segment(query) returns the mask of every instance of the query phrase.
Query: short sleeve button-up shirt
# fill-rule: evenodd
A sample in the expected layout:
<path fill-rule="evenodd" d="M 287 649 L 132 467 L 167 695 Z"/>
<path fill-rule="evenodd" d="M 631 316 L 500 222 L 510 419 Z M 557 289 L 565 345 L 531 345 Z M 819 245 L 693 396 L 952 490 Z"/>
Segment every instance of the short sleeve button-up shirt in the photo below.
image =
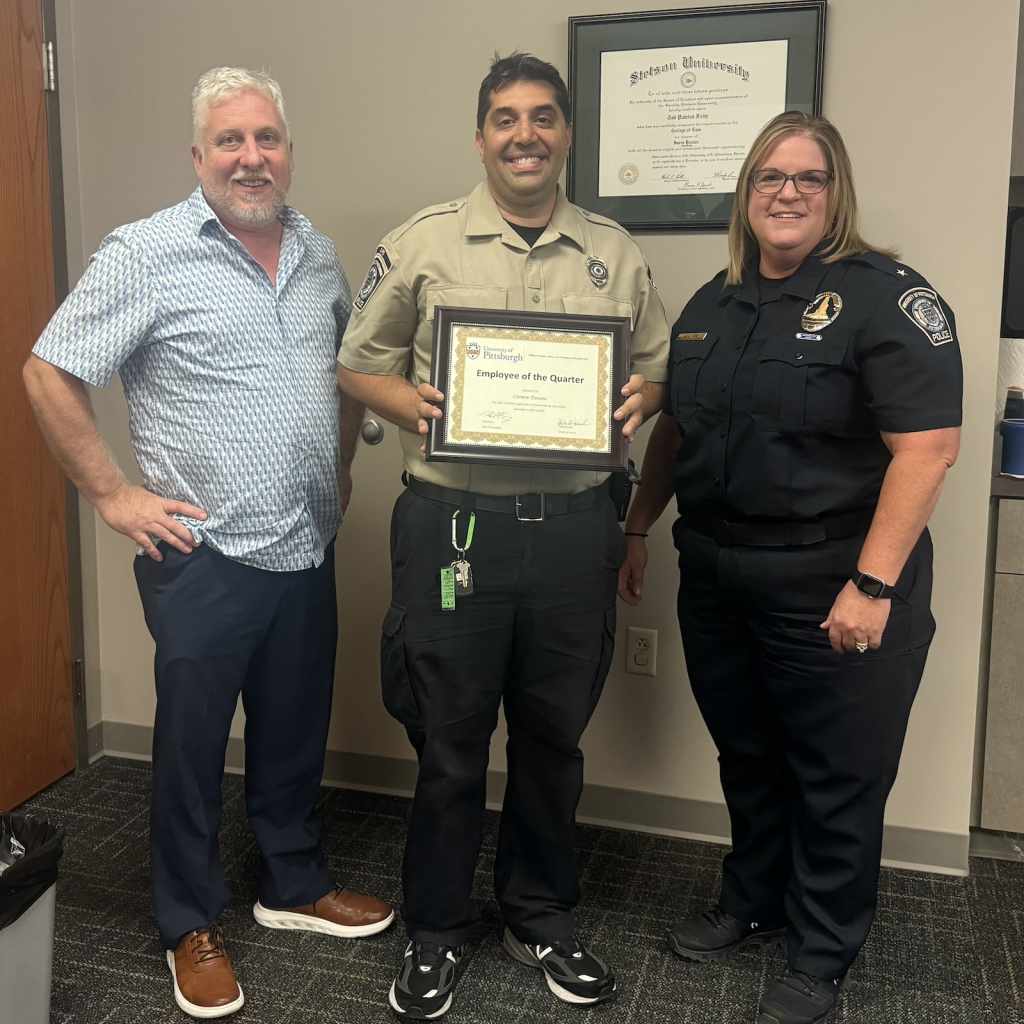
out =
<path fill-rule="evenodd" d="M 209 513 L 206 521 L 184 519 L 198 540 L 234 560 L 269 570 L 291 571 L 319 564 L 342 519 L 337 490 L 338 424 L 335 359 L 351 306 L 349 288 L 331 241 L 314 230 L 307 219 L 286 206 L 279 215 L 284 227 L 276 286 L 236 238 L 223 227 L 198 188 L 185 202 L 115 231 L 104 240 L 78 285 L 54 316 L 33 350 L 38 357 L 100 388 L 119 370 L 128 402 L 134 451 L 148 489 L 161 496 L 194 504 Z"/>
<path fill-rule="evenodd" d="M 666 379 L 668 328 L 663 305 L 650 280 L 647 263 L 631 236 L 614 222 L 575 207 L 559 192 L 550 222 L 532 247 L 503 219 L 484 180 L 469 197 L 425 209 L 387 236 L 357 298 L 338 361 L 356 372 L 381 375 L 402 375 L 416 385 L 430 380 L 435 305 L 632 317 L 631 371 L 657 383 Z M 411 476 L 446 487 L 488 494 L 573 493 L 598 485 L 608 474 L 572 470 L 460 465 L 424 461 L 421 435 L 401 429 L 405 469 Z M 589 256 L 600 257 L 608 269 L 608 280 L 599 288 L 588 271 Z"/>
<path fill-rule="evenodd" d="M 875 507 L 891 456 L 879 432 L 904 433 L 961 425 L 962 369 L 953 313 L 920 274 L 882 254 L 867 251 L 827 265 L 814 253 L 785 281 L 764 281 L 753 268 L 739 285 L 724 287 L 724 272 L 700 289 L 685 307 L 674 326 L 666 407 L 684 434 L 673 470 L 681 511 L 712 519 L 805 521 Z"/>

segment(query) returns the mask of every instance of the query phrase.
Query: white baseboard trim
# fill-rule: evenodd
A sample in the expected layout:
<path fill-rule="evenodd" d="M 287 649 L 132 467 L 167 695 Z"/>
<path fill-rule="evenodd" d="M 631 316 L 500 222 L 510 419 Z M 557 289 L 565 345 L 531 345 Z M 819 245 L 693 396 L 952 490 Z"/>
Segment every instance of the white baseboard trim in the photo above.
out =
<path fill-rule="evenodd" d="M 594 784 L 585 784 L 577 815 L 579 822 L 729 845 L 729 816 L 724 804 Z M 970 835 L 885 825 L 882 865 L 896 868 L 959 876 L 968 875 L 968 855 L 999 856 L 997 852 L 986 852 Z M 417 771 L 415 760 L 331 750 L 326 751 L 324 785 L 410 797 L 415 787 Z M 139 759 L 151 758 L 152 727 L 103 720 L 89 729 L 88 735 L 90 758 L 106 755 Z M 487 806 L 493 809 L 500 809 L 506 774 L 489 770 L 487 784 Z M 241 739 L 231 738 L 227 748 L 226 771 L 242 773 L 244 766 L 244 745 Z"/>

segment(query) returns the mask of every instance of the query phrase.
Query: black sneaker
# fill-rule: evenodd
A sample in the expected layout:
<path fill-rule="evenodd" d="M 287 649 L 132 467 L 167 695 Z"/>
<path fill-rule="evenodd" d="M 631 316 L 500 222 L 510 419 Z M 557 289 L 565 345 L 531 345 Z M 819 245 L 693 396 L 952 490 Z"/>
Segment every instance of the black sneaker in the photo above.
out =
<path fill-rule="evenodd" d="M 454 947 L 425 942 L 410 942 L 389 993 L 389 1005 L 398 1014 L 412 1019 L 429 1020 L 441 1017 L 452 1006 L 452 994 L 459 975 L 459 967 L 464 955 L 464 946 Z"/>
<path fill-rule="evenodd" d="M 756 1024 L 822 1024 L 830 1018 L 847 983 L 848 974 L 838 979 L 820 979 L 789 968 L 785 975 L 771 986 L 762 997 Z"/>
<path fill-rule="evenodd" d="M 613 1000 L 617 994 L 614 975 L 605 963 L 585 946 L 576 934 L 556 943 L 527 945 L 521 942 L 506 927 L 503 942 L 506 952 L 519 962 L 543 970 L 549 988 L 560 1000 L 575 1004 L 593 1004 Z"/>
<path fill-rule="evenodd" d="M 722 911 L 718 905 L 698 916 L 682 920 L 671 927 L 668 937 L 669 945 L 673 952 L 685 959 L 706 963 L 720 960 L 748 946 L 776 946 L 784 949 L 786 930 L 784 926 L 765 926 L 757 922 L 746 923 Z"/>

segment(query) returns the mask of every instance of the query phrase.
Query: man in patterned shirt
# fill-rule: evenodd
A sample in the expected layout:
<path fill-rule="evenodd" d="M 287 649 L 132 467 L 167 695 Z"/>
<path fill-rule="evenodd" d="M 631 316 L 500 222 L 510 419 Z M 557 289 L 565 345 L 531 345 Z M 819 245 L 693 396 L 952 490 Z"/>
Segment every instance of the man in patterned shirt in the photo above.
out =
<path fill-rule="evenodd" d="M 25 366 L 26 386 L 44 434 L 68 476 L 110 526 L 138 543 L 135 571 L 148 626 L 156 642 L 156 691 L 150 843 L 155 912 L 180 1008 L 204 1019 L 233 1013 L 244 1003 L 215 920 L 231 899 L 217 856 L 222 774 L 229 729 L 239 692 L 246 712 L 246 808 L 261 854 L 260 895 L 253 912 L 259 924 L 353 937 L 382 931 L 394 919 L 390 906 L 336 886 L 320 847 L 315 812 L 330 716 L 337 635 L 333 542 L 351 489 L 349 472 L 363 407 L 336 392 L 334 362 L 351 307 L 349 288 L 332 243 L 284 203 L 292 172 L 292 149 L 279 86 L 265 74 L 223 67 L 202 75 L 193 94 L 194 162 L 201 186 L 183 203 L 115 231 L 104 240 L 81 281 L 48 325 Z M 119 371 L 128 402 L 134 449 L 146 486 L 128 485 L 99 436 L 85 384 L 103 387 Z"/>

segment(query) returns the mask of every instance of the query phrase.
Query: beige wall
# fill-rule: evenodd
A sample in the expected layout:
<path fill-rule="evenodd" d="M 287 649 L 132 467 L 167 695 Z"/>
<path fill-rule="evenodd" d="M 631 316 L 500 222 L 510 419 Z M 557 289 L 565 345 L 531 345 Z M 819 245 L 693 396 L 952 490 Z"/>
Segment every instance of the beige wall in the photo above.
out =
<path fill-rule="evenodd" d="M 317 0 L 228 2 L 129 0 L 60 0 L 60 37 L 72 279 L 107 230 L 182 199 L 195 184 L 189 158 L 188 92 L 198 74 L 217 63 L 265 66 L 283 82 L 297 150 L 292 203 L 333 239 L 356 288 L 379 238 L 421 206 L 465 194 L 481 176 L 472 138 L 476 89 L 492 51 L 521 47 L 566 66 L 566 17 L 582 10 L 576 0 L 534 0 L 488 5 L 462 0 L 354 4 Z M 984 19 L 964 0 L 831 0 L 826 57 L 825 112 L 838 124 L 852 152 L 868 238 L 901 247 L 907 261 L 929 277 L 957 313 L 966 371 L 964 448 L 934 521 L 939 632 L 912 720 L 903 766 L 888 812 L 893 824 L 960 833 L 967 831 L 983 587 L 992 398 L 996 372 L 1003 238 L 1015 71 L 1019 0 L 987 0 Z M 673 611 L 676 570 L 666 517 L 655 529 L 645 606 L 621 611 L 620 636 L 630 623 L 660 630 L 658 678 L 625 676 L 618 660 L 585 742 L 588 781 L 691 798 L 720 800 L 714 751 L 687 687 Z M 409 758 L 407 740 L 379 704 L 377 658 L 379 625 L 388 602 L 387 532 L 400 466 L 394 428 L 379 448 L 361 450 L 355 466 L 355 500 L 340 536 L 341 652 L 331 747 Z M 152 720 L 151 644 L 145 630 L 131 572 L 133 545 L 87 515 L 82 520 L 92 567 L 87 580 L 91 717 L 147 725 Z M 725 262 L 724 235 L 685 233 L 640 237 L 671 315 Z M 114 385 L 95 397 L 103 431 L 125 464 L 131 463 L 123 398 Z M 590 0 L 589 12 L 651 8 L 650 0 Z"/>

